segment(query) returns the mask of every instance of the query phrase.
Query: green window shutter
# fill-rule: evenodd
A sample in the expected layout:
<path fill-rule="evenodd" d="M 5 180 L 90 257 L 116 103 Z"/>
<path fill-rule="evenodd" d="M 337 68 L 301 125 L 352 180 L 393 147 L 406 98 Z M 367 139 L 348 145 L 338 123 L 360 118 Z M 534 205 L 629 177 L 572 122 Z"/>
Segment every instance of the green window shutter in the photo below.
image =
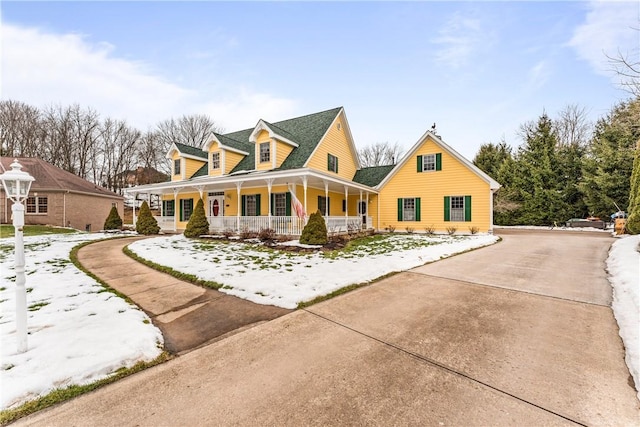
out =
<path fill-rule="evenodd" d="M 342 212 L 346 212 L 346 201 L 344 198 L 342 201 Z"/>
<path fill-rule="evenodd" d="M 270 197 L 270 204 L 271 208 L 270 209 L 270 213 L 272 216 L 275 215 L 275 193 L 272 193 Z"/>
<path fill-rule="evenodd" d="M 183 199 L 180 199 L 179 202 L 179 206 L 180 210 L 179 215 L 179 220 L 182 221 L 183 221 Z"/>
<path fill-rule="evenodd" d="M 415 201 L 415 220 L 417 221 L 421 221 L 421 200 L 420 198 L 416 198 Z"/>
<path fill-rule="evenodd" d="M 338 159 L 336 156 L 335 161 L 335 172 L 338 173 Z"/>
<path fill-rule="evenodd" d="M 327 156 L 327 170 L 330 171 L 331 171 L 331 156 L 329 153 Z"/>
<path fill-rule="evenodd" d="M 398 221 L 402 221 L 403 219 L 403 200 L 402 198 L 398 198 L 397 201 L 397 217 Z"/>
<path fill-rule="evenodd" d="M 330 203 L 330 197 L 328 197 L 326 198 L 327 210 L 328 216 L 332 215 L 331 214 Z"/>
<path fill-rule="evenodd" d="M 418 157 L 417 155 L 417 172 L 423 172 L 423 156 L 419 155 Z"/>
<path fill-rule="evenodd" d="M 441 171 L 442 169 L 442 155 L 441 153 L 437 153 L 436 156 L 436 171 Z"/>
<path fill-rule="evenodd" d="M 285 193 L 285 194 L 286 211 L 285 212 L 286 216 L 290 216 L 292 215 L 291 210 L 291 203 L 292 203 L 291 199 L 292 199 L 290 192 Z"/>
<path fill-rule="evenodd" d="M 261 196 L 260 194 L 256 194 L 256 210 L 255 214 L 256 216 L 260 216 L 261 214 Z"/>
<path fill-rule="evenodd" d="M 246 197 L 247 196 L 243 195 L 241 197 L 241 216 L 246 216 Z"/>
<path fill-rule="evenodd" d="M 464 199 L 465 217 L 465 221 L 471 221 L 471 196 L 465 196 Z"/>
<path fill-rule="evenodd" d="M 444 199 L 444 221 L 450 221 L 450 198 L 449 196 L 445 196 Z"/>

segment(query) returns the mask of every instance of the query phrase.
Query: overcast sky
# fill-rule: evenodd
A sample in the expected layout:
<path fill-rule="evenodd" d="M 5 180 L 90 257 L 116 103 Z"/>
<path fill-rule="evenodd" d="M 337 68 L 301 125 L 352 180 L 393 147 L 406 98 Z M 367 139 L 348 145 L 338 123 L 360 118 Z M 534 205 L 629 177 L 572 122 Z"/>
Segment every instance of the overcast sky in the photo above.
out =
<path fill-rule="evenodd" d="M 640 26 L 640 1 L 612 2 L 236 2 L 17 2 L 1 1 L 1 99 L 19 100 L 34 106 L 78 104 L 95 109 L 103 116 L 124 119 L 143 131 L 170 117 L 194 113 L 207 114 L 228 132 L 251 127 L 261 118 L 274 122 L 343 105 L 358 147 L 385 140 L 409 148 L 435 122 L 442 139 L 471 160 L 482 143 L 499 142 L 502 137 L 513 146 L 520 144 L 516 134 L 519 124 L 536 118 L 544 111 L 553 116 L 568 103 L 585 106 L 594 121 L 629 95 L 619 89 L 605 54 L 616 56 L 618 51 L 639 60 Z"/>

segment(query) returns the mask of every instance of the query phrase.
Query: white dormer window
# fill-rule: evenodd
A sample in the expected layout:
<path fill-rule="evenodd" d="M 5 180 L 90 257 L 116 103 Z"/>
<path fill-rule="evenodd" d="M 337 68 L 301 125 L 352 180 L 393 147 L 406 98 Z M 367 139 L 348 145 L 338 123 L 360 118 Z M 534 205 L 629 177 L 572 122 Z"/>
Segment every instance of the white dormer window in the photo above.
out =
<path fill-rule="evenodd" d="M 260 163 L 263 163 L 268 162 L 271 160 L 270 151 L 270 142 L 263 142 L 265 143 L 260 143 L 259 149 L 260 155 Z"/>
<path fill-rule="evenodd" d="M 174 175 L 179 175 L 181 172 L 181 160 L 179 159 L 175 159 L 174 162 Z"/>
<path fill-rule="evenodd" d="M 211 154 L 211 169 L 214 170 L 220 169 L 220 153 L 218 152 L 216 152 Z"/>

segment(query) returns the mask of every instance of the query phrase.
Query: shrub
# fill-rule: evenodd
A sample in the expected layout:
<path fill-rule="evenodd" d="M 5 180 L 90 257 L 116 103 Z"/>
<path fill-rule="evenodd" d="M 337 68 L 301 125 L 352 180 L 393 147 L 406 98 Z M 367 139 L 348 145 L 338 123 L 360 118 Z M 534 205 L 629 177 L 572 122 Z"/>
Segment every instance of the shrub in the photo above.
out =
<path fill-rule="evenodd" d="M 390 225 L 386 227 L 386 230 L 390 233 L 394 233 L 396 228 L 395 226 L 391 225 Z"/>
<path fill-rule="evenodd" d="M 122 218 L 120 217 L 116 207 L 113 205 L 103 227 L 104 230 L 114 230 L 121 229 L 123 224 Z"/>
<path fill-rule="evenodd" d="M 412 227 L 407 226 L 406 228 L 405 226 L 405 230 L 407 234 L 413 234 L 414 232 L 414 228 Z"/>
<path fill-rule="evenodd" d="M 449 235 L 454 235 L 456 233 L 457 229 L 457 227 L 453 226 L 449 226 L 445 228 L 447 229 L 446 230 Z"/>
<path fill-rule="evenodd" d="M 228 228 L 222 231 L 222 235 L 227 239 L 228 239 L 232 236 L 235 235 L 235 231 L 232 229 Z"/>
<path fill-rule="evenodd" d="M 243 240 L 255 238 L 258 235 L 254 232 L 250 231 L 249 227 L 244 225 L 240 231 L 239 236 Z"/>
<path fill-rule="evenodd" d="M 479 228 L 476 226 L 470 226 L 469 229 L 472 235 L 474 235 L 478 233 L 479 232 Z"/>
<path fill-rule="evenodd" d="M 272 243 L 274 242 L 276 237 L 276 233 L 274 229 L 268 228 L 262 228 L 258 234 L 258 237 L 260 241 L 267 243 Z"/>
<path fill-rule="evenodd" d="M 186 228 L 184 232 L 185 237 L 191 238 L 195 238 L 205 234 L 209 234 L 209 224 L 207 220 L 202 199 L 200 198 L 197 203 L 193 212 L 187 224 Z"/>
<path fill-rule="evenodd" d="M 303 230 L 300 239 L 300 243 L 304 244 L 319 245 L 325 245 L 328 241 L 328 235 L 325 221 L 319 210 L 310 216 L 308 221 Z"/>
<path fill-rule="evenodd" d="M 159 234 L 160 228 L 156 220 L 152 215 L 148 205 L 146 201 L 144 201 L 141 206 L 139 215 L 137 219 L 136 226 L 136 230 L 139 234 L 148 235 Z"/>

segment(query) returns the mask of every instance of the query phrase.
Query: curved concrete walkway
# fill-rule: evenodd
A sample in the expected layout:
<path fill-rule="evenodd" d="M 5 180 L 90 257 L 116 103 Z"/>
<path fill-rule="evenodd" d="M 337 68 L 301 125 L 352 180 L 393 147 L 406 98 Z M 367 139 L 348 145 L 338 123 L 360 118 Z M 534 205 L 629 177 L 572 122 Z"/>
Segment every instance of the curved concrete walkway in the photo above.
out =
<path fill-rule="evenodd" d="M 90 244 L 78 250 L 78 262 L 113 288 L 126 295 L 150 316 L 154 324 L 160 328 L 164 337 L 166 350 L 175 354 L 180 354 L 256 324 L 276 318 L 292 311 L 277 307 L 261 305 L 213 290 L 194 285 L 148 267 L 133 260 L 123 253 L 123 248 L 129 244 L 144 237 L 111 239 Z"/>
<path fill-rule="evenodd" d="M 53 426 L 106 426 L 315 425 L 529 426 L 565 425 L 640 426 L 639 403 L 624 358 L 624 350 L 610 305 L 611 291 L 603 264 L 613 238 L 601 233 L 500 231 L 504 242 L 398 274 L 341 296 L 279 318 L 224 339 L 80 397 L 21 420 L 16 425 Z"/>

